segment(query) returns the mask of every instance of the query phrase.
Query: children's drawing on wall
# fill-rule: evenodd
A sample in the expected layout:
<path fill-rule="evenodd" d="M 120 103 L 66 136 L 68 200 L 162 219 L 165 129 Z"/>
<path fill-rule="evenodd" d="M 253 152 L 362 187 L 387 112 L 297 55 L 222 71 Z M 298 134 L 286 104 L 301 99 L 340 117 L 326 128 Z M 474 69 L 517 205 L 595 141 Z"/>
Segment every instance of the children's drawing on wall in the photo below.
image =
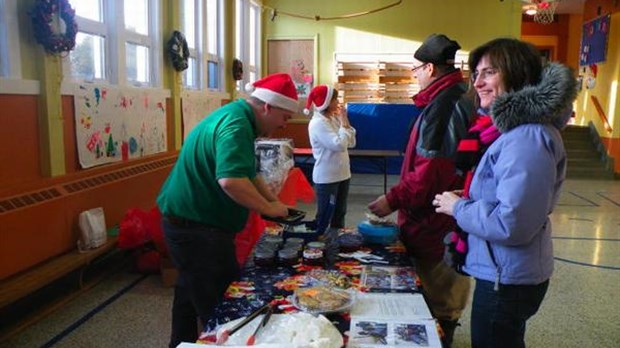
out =
<path fill-rule="evenodd" d="M 290 74 L 292 79 L 295 84 L 297 93 L 299 98 L 307 98 L 314 83 L 314 78 L 315 40 L 311 38 L 300 38 L 298 39 L 268 39 L 267 42 L 267 73 L 271 74 L 275 73 L 286 72 Z M 300 103 L 305 102 L 301 99 Z"/>
<path fill-rule="evenodd" d="M 312 87 L 313 80 L 313 76 L 311 72 L 307 69 L 303 59 L 294 59 L 291 63 L 291 76 L 295 84 L 297 89 L 297 93 L 299 97 L 307 97 Z"/>
<path fill-rule="evenodd" d="M 204 95 L 204 93 L 196 92 L 185 92 L 182 96 L 182 107 L 183 129 L 183 138 L 185 139 L 194 127 L 204 118 L 221 106 L 221 97 Z"/>
<path fill-rule="evenodd" d="M 126 161 L 130 159 L 166 151 L 167 147 L 165 97 L 134 89 L 125 89 L 93 85 L 80 85 L 75 97 L 76 133 L 79 160 L 82 167 L 87 168 L 111 162 Z"/>

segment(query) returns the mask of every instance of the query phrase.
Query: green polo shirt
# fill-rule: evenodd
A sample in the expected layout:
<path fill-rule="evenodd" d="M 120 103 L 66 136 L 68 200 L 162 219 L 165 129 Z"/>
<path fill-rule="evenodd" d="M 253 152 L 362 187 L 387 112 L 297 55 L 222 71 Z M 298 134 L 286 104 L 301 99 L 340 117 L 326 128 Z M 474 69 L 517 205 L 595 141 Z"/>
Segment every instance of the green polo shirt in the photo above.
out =
<path fill-rule="evenodd" d="M 239 100 L 219 108 L 196 125 L 185 140 L 176 163 L 164 184 L 157 199 L 157 203 L 163 215 L 171 215 L 191 220 L 232 232 L 240 232 L 244 227 L 249 213 L 248 209 L 234 202 L 220 187 L 217 180 L 224 178 L 245 178 L 254 179 L 256 175 L 254 144 L 257 134 L 255 117 L 249 104 L 244 100 Z"/>

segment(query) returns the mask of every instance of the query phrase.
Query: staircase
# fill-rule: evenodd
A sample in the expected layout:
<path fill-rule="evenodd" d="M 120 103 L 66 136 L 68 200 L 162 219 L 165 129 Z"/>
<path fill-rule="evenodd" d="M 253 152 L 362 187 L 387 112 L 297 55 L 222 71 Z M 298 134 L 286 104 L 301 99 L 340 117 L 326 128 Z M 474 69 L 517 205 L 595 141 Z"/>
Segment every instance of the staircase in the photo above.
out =
<path fill-rule="evenodd" d="M 604 158 L 599 152 L 596 147 L 591 136 L 589 127 L 577 126 L 569 126 L 562 131 L 562 136 L 566 150 L 568 159 L 567 174 L 567 178 L 572 179 L 590 179 L 599 180 L 614 179 L 613 171 L 609 169 Z"/>

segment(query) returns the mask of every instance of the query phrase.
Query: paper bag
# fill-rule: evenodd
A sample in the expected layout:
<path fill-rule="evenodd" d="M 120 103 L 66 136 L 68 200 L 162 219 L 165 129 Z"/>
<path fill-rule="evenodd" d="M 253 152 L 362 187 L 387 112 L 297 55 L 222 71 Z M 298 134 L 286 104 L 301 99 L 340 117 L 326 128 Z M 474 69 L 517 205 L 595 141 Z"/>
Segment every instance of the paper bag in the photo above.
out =
<path fill-rule="evenodd" d="M 81 238 L 78 242 L 78 249 L 81 251 L 85 251 L 96 248 L 106 243 L 107 239 L 107 235 L 104 212 L 102 207 L 98 207 L 80 213 L 78 222 L 81 233 Z"/>

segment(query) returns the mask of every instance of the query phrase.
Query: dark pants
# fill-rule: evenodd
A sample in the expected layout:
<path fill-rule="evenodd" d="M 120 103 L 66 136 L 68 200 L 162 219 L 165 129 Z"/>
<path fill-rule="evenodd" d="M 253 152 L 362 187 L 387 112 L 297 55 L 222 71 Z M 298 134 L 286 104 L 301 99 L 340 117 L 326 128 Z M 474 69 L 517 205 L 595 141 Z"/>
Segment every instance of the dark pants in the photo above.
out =
<path fill-rule="evenodd" d="M 476 283 L 472 305 L 471 324 L 471 339 L 473 348 L 510 347 L 525 347 L 524 339 L 526 327 L 526 321 L 537 312 L 549 286 L 549 280 L 537 285 L 499 285 L 499 291 L 494 291 L 494 283 L 487 281 L 476 279 Z"/>
<path fill-rule="evenodd" d="M 164 217 L 162 224 L 170 255 L 179 273 L 179 277 L 176 284 L 172 312 L 172 329 L 169 347 L 175 347 L 182 342 L 189 342 L 194 343 L 198 337 L 197 317 L 203 325 L 212 313 L 215 305 L 223 299 L 223 295 L 229 284 L 238 277 L 239 269 L 235 255 L 234 234 L 216 229 L 198 225 L 182 226 L 172 223 Z"/>
<path fill-rule="evenodd" d="M 324 217 L 325 214 L 332 214 L 330 224 L 325 227 L 341 228 L 345 227 L 345 217 L 347 210 L 347 201 L 350 183 L 350 179 L 338 182 L 326 184 L 316 184 L 314 185 L 317 203 L 317 209 L 316 220 L 317 224 L 324 219 L 329 219 L 329 216 Z M 332 213 L 330 207 L 329 201 L 331 195 L 335 196 L 335 206 Z"/>

